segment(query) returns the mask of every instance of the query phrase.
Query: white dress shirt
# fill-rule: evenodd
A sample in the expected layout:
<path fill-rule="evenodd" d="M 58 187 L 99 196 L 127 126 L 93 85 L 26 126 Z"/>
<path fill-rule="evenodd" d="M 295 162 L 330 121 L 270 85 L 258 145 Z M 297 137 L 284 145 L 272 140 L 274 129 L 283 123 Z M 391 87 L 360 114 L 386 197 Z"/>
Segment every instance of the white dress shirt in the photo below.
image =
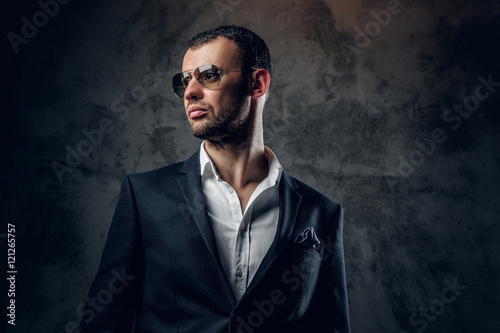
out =
<path fill-rule="evenodd" d="M 219 254 L 225 273 L 232 288 L 236 301 L 240 299 L 245 292 L 273 241 L 276 233 L 279 214 L 279 183 L 282 172 L 282 167 L 274 154 L 269 148 L 265 146 L 265 154 L 269 164 L 268 176 L 259 184 L 251 196 L 242 215 L 240 202 L 236 192 L 228 183 L 221 179 L 213 163 L 204 148 L 204 141 L 200 149 L 200 162 L 203 192 L 205 197 L 209 223 L 213 230 Z"/>

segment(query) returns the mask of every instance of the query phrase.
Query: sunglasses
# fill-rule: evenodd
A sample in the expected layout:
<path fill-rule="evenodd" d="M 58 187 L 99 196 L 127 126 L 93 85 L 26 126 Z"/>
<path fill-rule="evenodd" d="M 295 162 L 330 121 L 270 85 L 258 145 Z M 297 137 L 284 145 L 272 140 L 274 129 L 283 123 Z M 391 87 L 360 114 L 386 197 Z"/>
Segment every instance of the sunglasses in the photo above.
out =
<path fill-rule="evenodd" d="M 172 79 L 172 87 L 174 92 L 177 97 L 182 98 L 184 97 L 185 90 L 189 83 L 191 79 L 191 73 L 193 73 L 194 78 L 204 87 L 210 89 L 215 89 L 220 85 L 221 81 L 221 73 L 240 72 L 247 72 L 250 70 L 234 71 L 220 71 L 217 66 L 210 64 L 206 64 L 208 65 L 203 65 L 197 68 L 193 71 L 189 71 L 179 73 L 174 75 Z"/>

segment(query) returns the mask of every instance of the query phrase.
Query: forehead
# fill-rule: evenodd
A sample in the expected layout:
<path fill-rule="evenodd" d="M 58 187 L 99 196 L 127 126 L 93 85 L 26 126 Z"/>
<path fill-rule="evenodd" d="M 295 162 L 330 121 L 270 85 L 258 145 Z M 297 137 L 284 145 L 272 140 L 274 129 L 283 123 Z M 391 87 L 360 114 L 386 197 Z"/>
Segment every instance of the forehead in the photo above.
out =
<path fill-rule="evenodd" d="M 236 44 L 232 41 L 223 37 L 217 37 L 217 38 L 203 45 L 193 49 L 192 48 L 188 49 L 184 57 L 182 67 L 182 71 L 192 70 L 202 65 L 208 64 L 212 64 L 222 69 L 239 69 L 242 64 L 241 54 L 238 51 Z"/>

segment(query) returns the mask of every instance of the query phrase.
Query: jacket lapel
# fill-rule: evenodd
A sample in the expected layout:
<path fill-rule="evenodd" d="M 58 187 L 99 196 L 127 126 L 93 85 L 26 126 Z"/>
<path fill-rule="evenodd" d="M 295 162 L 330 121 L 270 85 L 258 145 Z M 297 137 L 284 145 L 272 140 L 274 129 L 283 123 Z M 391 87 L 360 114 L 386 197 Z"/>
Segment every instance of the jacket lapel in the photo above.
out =
<path fill-rule="evenodd" d="M 200 170 L 199 150 L 185 162 L 180 169 L 177 178 L 178 183 L 185 200 L 190 213 L 190 222 L 194 222 L 199 230 L 209 252 L 215 261 L 221 277 L 225 282 L 225 292 L 230 295 L 232 300 L 235 302 L 233 293 L 223 269 L 223 267 L 218 252 L 213 231 L 208 220 L 205 201 L 202 189 Z"/>
<path fill-rule="evenodd" d="M 259 267 L 252 281 L 244 295 L 241 299 L 242 300 L 250 293 L 265 275 L 276 260 L 280 255 L 290 238 L 294 228 L 300 204 L 302 197 L 294 190 L 297 186 L 289 174 L 285 171 L 283 171 L 279 186 L 279 216 L 276 234 L 272 244 Z"/>

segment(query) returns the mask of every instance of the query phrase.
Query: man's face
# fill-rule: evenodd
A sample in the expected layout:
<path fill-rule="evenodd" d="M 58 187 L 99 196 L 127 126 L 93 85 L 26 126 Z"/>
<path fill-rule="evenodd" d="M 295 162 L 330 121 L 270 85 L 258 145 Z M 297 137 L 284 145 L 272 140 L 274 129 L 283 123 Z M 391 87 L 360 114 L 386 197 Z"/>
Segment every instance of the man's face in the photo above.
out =
<path fill-rule="evenodd" d="M 249 108 L 250 98 L 248 94 L 248 84 L 244 77 L 245 73 L 232 72 L 230 73 L 221 73 L 221 83 L 217 88 L 213 89 L 204 88 L 194 77 L 194 73 L 185 91 L 184 102 L 186 112 L 193 134 L 197 137 L 208 140 L 214 143 L 230 143 L 244 140 L 249 134 L 250 129 Z M 220 37 L 195 49 L 189 49 L 184 56 L 182 71 L 194 72 L 195 69 L 203 65 L 210 64 L 217 66 L 220 71 L 240 71 L 242 63 L 241 57 L 235 44 L 226 38 Z"/>

